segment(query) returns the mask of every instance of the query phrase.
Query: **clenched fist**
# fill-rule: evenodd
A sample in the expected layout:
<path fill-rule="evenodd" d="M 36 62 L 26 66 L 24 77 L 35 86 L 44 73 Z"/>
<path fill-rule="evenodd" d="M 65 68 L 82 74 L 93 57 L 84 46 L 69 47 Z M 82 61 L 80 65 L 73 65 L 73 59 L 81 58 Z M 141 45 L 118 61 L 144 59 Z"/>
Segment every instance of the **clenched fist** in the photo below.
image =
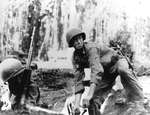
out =
<path fill-rule="evenodd" d="M 82 103 L 84 108 L 88 108 L 90 104 L 90 100 L 93 98 L 90 96 L 85 96 L 87 97 L 83 98 Z"/>

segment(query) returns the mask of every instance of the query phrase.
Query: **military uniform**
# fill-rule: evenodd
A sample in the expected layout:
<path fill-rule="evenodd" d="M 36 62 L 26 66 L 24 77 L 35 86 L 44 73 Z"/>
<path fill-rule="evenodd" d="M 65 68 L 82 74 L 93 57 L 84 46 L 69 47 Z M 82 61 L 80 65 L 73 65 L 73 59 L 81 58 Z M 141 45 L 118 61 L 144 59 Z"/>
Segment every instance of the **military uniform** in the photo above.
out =
<path fill-rule="evenodd" d="M 91 78 L 90 83 L 94 83 L 96 84 L 96 88 L 93 99 L 91 100 L 89 110 L 89 114 L 92 115 L 100 115 L 100 114 L 99 110 L 101 105 L 104 100 L 105 97 L 111 89 L 114 84 L 115 84 L 115 80 L 118 75 L 120 75 L 121 79 L 121 81 L 126 91 L 128 99 L 128 101 L 136 101 L 143 100 L 143 97 L 142 88 L 140 87 L 136 78 L 132 73 L 132 72 L 129 68 L 129 66 L 126 60 L 115 52 L 114 50 L 104 45 L 99 45 L 95 43 L 84 43 L 84 47 L 83 48 L 79 50 L 75 50 L 73 56 L 73 63 L 75 70 L 76 83 L 75 94 L 84 92 L 83 80 L 85 75 L 84 70 L 84 68 L 91 68 Z"/>
<path fill-rule="evenodd" d="M 93 98 L 89 100 L 90 94 L 88 94 L 89 97 L 84 98 L 85 106 L 89 106 L 89 115 L 100 115 L 100 108 L 105 98 L 112 88 L 112 87 L 115 83 L 115 79 L 119 74 L 121 78 L 121 81 L 126 91 L 128 101 L 138 101 L 142 100 L 142 102 L 144 97 L 143 94 L 142 89 L 139 85 L 137 79 L 129 68 L 128 61 L 121 56 L 115 51 L 111 48 L 101 44 L 97 44 L 92 42 L 90 43 L 83 42 L 86 38 L 86 34 L 79 29 L 75 28 L 72 28 L 71 30 L 67 32 L 66 37 L 67 42 L 69 47 L 74 47 L 75 49 L 72 61 L 75 69 L 74 73 L 76 78 L 75 83 L 76 85 L 75 90 L 75 94 L 78 95 L 82 94 L 84 91 L 83 80 L 85 75 L 84 70 L 84 68 L 90 68 L 91 70 L 90 90 Z M 90 105 L 85 102 L 90 101 Z M 94 90 L 94 96 L 93 93 L 91 90 Z"/>
<path fill-rule="evenodd" d="M 26 77 L 24 72 L 26 72 L 25 66 L 22 64 L 20 60 L 13 58 L 8 58 L 6 59 L 0 63 L 0 80 L 2 80 L 2 82 L 8 82 L 9 87 L 10 91 L 10 93 L 14 95 L 15 98 L 14 99 L 12 103 L 13 110 L 14 109 L 18 109 L 20 107 L 20 103 L 24 89 L 24 85 L 26 81 L 27 75 Z M 37 103 L 39 99 L 39 90 L 35 83 L 30 79 L 27 88 L 28 86 L 28 89 L 26 95 L 26 99 L 28 103 L 37 104 Z"/>

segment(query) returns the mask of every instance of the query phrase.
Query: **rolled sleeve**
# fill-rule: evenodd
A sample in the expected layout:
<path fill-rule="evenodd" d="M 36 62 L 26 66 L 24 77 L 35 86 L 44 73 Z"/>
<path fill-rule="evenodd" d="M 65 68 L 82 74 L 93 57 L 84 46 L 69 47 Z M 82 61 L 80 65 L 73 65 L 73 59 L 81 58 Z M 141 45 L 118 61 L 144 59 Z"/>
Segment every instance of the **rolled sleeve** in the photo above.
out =
<path fill-rule="evenodd" d="M 104 70 L 100 62 L 100 57 L 98 53 L 98 49 L 94 47 L 92 48 L 90 48 L 88 52 L 89 58 L 89 63 L 91 70 L 91 83 L 93 83 L 97 84 L 101 81 L 103 73 L 104 73 Z"/>

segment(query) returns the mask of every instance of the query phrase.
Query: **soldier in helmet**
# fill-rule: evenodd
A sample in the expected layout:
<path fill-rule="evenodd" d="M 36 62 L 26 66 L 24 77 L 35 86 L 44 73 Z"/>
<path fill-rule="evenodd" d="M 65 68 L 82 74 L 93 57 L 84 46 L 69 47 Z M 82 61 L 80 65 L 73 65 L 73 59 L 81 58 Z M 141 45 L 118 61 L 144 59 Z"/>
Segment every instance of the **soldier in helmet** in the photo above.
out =
<path fill-rule="evenodd" d="M 28 56 L 28 54 L 27 54 L 22 51 L 18 50 L 15 50 L 11 52 L 6 58 L 14 58 L 20 60 L 20 61 L 22 64 L 26 64 L 26 59 Z"/>
<path fill-rule="evenodd" d="M 25 57 L 27 56 L 23 53 L 17 52 L 15 50 L 15 54 L 14 51 L 11 56 L 8 57 L 0 63 L 0 79 L 1 83 L 3 83 L 8 82 L 8 86 L 9 86 L 10 93 L 14 95 L 14 100 L 12 102 L 12 109 L 19 109 L 21 104 L 21 99 L 24 92 L 24 85 L 26 80 L 25 71 L 25 63 L 24 55 Z M 27 103 L 32 104 L 38 104 L 39 99 L 40 95 L 39 89 L 36 84 L 32 81 L 32 75 L 28 85 L 28 89 L 26 95 L 26 97 Z M 37 65 L 35 64 L 31 64 L 31 69 L 35 70 L 36 68 L 37 70 Z"/>
<path fill-rule="evenodd" d="M 69 47 L 74 47 L 75 50 L 73 54 L 73 58 L 72 60 L 75 70 L 76 83 L 75 94 L 76 98 L 75 103 L 75 113 L 79 113 L 79 107 L 81 96 L 84 91 L 84 88 L 82 80 L 83 80 L 85 74 L 84 72 L 84 68 L 89 68 L 91 69 L 91 73 L 90 88 L 88 93 L 86 97 L 83 98 L 82 102 L 84 107 L 87 107 L 89 110 L 89 115 L 99 115 L 101 114 L 99 110 L 100 110 L 101 104 L 103 103 L 104 99 L 108 93 L 112 88 L 112 87 L 115 83 L 115 80 L 118 75 L 120 75 L 121 81 L 125 89 L 127 96 L 127 102 L 130 102 L 143 101 L 143 95 L 142 88 L 140 87 L 136 78 L 132 73 L 127 62 L 123 57 L 119 55 L 112 49 L 104 45 L 100 44 L 99 45 L 95 43 L 91 42 L 83 42 L 86 38 L 86 34 L 80 30 L 75 28 L 74 28 L 67 32 L 66 39 Z"/>

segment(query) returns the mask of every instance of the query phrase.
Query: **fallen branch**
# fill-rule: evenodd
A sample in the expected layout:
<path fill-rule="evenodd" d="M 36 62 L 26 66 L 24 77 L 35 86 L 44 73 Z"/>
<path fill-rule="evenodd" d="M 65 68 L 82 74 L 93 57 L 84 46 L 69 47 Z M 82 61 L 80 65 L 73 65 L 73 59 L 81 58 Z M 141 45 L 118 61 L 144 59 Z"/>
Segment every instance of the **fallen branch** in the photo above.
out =
<path fill-rule="evenodd" d="M 49 114 L 60 115 L 65 115 L 63 113 L 59 112 L 46 109 L 36 106 L 34 106 L 27 104 L 26 107 L 31 110 L 36 111 L 40 112 L 39 111 L 45 112 Z"/>

